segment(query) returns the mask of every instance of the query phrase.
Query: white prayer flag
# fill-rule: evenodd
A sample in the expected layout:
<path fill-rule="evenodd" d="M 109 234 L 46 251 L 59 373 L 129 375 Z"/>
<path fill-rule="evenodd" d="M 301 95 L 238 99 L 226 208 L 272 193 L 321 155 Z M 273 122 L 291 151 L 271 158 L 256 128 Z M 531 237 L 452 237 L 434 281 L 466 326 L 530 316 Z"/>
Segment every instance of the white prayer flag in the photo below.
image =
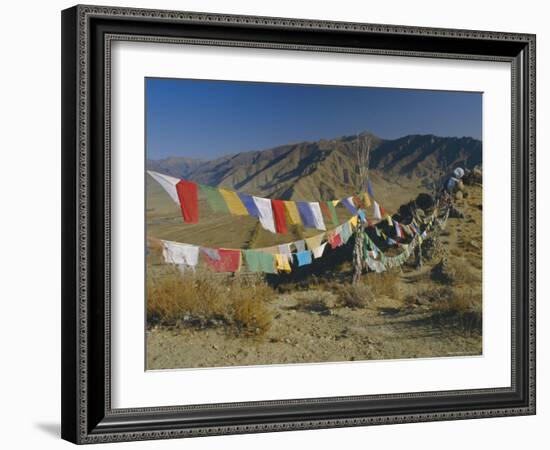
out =
<path fill-rule="evenodd" d="M 263 228 L 275 234 L 276 232 L 272 207 L 270 199 L 253 196 L 253 200 L 260 214 L 259 220 Z"/>
<path fill-rule="evenodd" d="M 161 185 L 173 200 L 175 202 L 179 205 L 180 203 L 179 198 L 177 192 L 176 185 L 180 180 L 177 178 L 166 175 L 161 174 L 153 171 L 147 171 L 150 176 Z"/>

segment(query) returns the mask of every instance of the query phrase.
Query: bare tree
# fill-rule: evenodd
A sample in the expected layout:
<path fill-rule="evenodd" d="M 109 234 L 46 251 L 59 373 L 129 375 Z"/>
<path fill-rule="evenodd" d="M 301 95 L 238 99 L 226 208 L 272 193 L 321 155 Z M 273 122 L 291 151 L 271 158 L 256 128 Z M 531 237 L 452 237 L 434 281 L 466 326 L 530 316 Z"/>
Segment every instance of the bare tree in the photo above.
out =
<path fill-rule="evenodd" d="M 355 185 L 357 193 L 362 194 L 367 192 L 369 163 L 370 158 L 371 142 L 370 137 L 366 136 L 363 137 L 358 135 L 355 144 L 358 172 Z M 364 249 L 364 242 L 365 226 L 363 222 L 359 219 L 355 232 L 355 241 L 353 253 L 353 264 L 354 272 L 352 281 L 354 284 L 358 282 L 365 266 Z"/>

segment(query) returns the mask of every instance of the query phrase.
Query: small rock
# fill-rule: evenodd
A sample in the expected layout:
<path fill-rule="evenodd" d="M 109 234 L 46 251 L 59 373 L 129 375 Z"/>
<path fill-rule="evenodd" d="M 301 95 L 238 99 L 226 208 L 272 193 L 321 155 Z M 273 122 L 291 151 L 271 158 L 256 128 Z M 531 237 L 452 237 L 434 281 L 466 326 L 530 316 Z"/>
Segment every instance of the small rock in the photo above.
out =
<path fill-rule="evenodd" d="M 470 240 L 469 243 L 470 246 L 474 247 L 474 248 L 479 250 L 481 248 L 480 244 L 476 241 L 474 240 Z"/>

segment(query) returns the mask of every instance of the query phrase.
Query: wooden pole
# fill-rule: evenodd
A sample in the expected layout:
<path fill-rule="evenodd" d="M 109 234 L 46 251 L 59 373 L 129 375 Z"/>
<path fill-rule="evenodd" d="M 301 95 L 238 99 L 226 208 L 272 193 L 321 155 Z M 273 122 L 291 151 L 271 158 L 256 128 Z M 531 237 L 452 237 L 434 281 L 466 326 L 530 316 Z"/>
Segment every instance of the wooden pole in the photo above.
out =
<path fill-rule="evenodd" d="M 367 191 L 368 170 L 370 153 L 370 142 L 368 139 L 360 140 L 358 135 L 356 141 L 357 145 L 356 152 L 358 168 L 358 179 L 356 183 L 356 188 L 359 194 Z M 353 268 L 354 270 L 352 282 L 354 284 L 358 283 L 362 274 L 365 265 L 364 250 L 364 240 L 365 226 L 363 222 L 359 219 L 355 232 L 355 240 L 353 254 Z"/>

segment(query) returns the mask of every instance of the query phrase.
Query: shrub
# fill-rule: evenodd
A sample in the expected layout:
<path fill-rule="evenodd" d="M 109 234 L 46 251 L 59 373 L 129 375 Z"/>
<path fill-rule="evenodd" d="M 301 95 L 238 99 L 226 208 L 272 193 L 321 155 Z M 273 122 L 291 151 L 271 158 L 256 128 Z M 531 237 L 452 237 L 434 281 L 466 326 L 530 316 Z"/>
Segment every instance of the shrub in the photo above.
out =
<path fill-rule="evenodd" d="M 361 282 L 356 284 L 351 284 L 341 285 L 338 291 L 338 298 L 341 305 L 353 308 L 364 308 L 374 301 L 374 297 L 373 292 L 369 286 Z"/>
<path fill-rule="evenodd" d="M 314 289 L 296 293 L 295 298 L 297 302 L 296 308 L 299 309 L 316 312 L 325 313 L 335 306 L 337 302 L 337 297 L 332 292 Z"/>
<path fill-rule="evenodd" d="M 273 317 L 271 313 L 263 301 L 259 301 L 258 299 L 249 297 L 238 299 L 233 299 L 233 318 L 238 329 L 251 334 L 255 334 L 259 335 L 263 334 L 269 330 L 271 326 Z"/>
<path fill-rule="evenodd" d="M 274 292 L 261 277 L 245 277 L 238 275 L 221 275 L 200 269 L 195 272 L 180 273 L 176 271 L 167 271 L 163 273 L 148 274 L 147 291 L 147 318 L 150 325 L 155 323 L 166 326 L 174 326 L 183 325 L 204 327 L 222 324 L 244 332 L 259 334 L 266 332 L 271 325 L 271 314 L 266 304 L 274 297 Z"/>
<path fill-rule="evenodd" d="M 451 324 L 458 326 L 464 329 L 481 332 L 482 322 L 482 303 L 481 294 L 470 291 L 459 291 L 453 290 L 451 294 L 439 302 L 434 303 L 432 310 L 434 311 L 433 319 L 437 322 Z"/>
<path fill-rule="evenodd" d="M 375 297 L 384 296 L 394 299 L 399 299 L 401 295 L 400 291 L 398 287 L 399 277 L 398 273 L 391 271 L 387 271 L 380 274 L 376 273 L 368 274 L 366 278 L 366 283 Z"/>

